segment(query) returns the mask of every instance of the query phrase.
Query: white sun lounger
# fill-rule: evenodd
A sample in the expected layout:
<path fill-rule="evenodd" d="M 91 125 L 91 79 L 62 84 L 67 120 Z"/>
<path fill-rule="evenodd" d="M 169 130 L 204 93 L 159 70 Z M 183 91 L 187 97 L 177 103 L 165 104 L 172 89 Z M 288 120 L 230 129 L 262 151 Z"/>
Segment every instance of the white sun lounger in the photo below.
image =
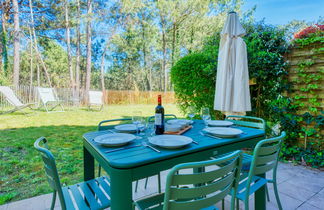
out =
<path fill-rule="evenodd" d="M 31 108 L 31 106 L 35 103 L 30 103 L 24 104 L 18 99 L 16 95 L 10 87 L 4 86 L 0 86 L 0 93 L 2 93 L 5 98 L 14 108 L 10 110 L 6 111 L 0 114 L 4 114 L 13 112 L 24 109 L 25 108 Z"/>
<path fill-rule="evenodd" d="M 102 110 L 103 106 L 103 92 L 101 91 L 89 91 L 89 103 L 88 108 L 91 109 L 91 106 L 99 106 L 98 111 Z"/>
<path fill-rule="evenodd" d="M 41 108 L 43 105 L 47 112 L 54 110 L 57 106 L 60 106 L 63 112 L 64 110 L 64 108 L 61 101 L 57 98 L 53 88 L 47 88 L 37 87 L 37 91 L 39 95 L 42 105 L 38 108 Z"/>

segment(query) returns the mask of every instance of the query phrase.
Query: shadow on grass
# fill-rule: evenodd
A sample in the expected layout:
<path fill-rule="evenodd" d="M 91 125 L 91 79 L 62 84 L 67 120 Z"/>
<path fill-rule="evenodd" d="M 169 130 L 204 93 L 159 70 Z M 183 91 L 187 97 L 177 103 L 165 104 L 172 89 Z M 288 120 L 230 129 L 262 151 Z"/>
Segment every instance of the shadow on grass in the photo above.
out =
<path fill-rule="evenodd" d="M 46 137 L 51 151 L 55 157 L 62 184 L 73 184 L 82 181 L 83 167 L 82 137 L 84 133 L 97 130 L 97 126 L 76 126 L 64 125 L 62 126 L 50 126 L 32 127 L 3 130 L 0 131 L 0 190 L 0 205 L 8 202 L 22 199 L 46 193 L 51 192 L 43 168 L 43 163 L 38 153 L 33 146 L 35 140 L 42 136 Z"/>

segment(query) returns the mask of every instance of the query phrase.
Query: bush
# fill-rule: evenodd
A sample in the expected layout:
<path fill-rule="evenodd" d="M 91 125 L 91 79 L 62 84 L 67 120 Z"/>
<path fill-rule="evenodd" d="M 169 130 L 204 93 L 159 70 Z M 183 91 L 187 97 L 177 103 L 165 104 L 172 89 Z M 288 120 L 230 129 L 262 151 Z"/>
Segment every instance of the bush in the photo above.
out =
<path fill-rule="evenodd" d="M 206 53 L 193 53 L 184 57 L 177 62 L 173 67 L 171 71 L 171 79 L 174 86 L 175 91 L 178 104 L 183 112 L 190 106 L 194 106 L 198 110 L 202 107 L 208 107 L 213 111 L 213 105 L 215 88 L 216 72 L 216 64 L 215 59 L 213 59 Z"/>
<path fill-rule="evenodd" d="M 287 74 L 286 68 L 286 63 L 283 56 L 287 51 L 288 46 L 285 37 L 284 30 L 259 22 L 255 24 L 245 24 L 244 26 L 248 32 L 244 38 L 247 45 L 248 59 L 248 63 L 250 78 L 255 78 L 257 82 L 255 86 L 250 86 L 251 97 L 252 101 L 252 115 L 260 116 L 266 119 L 271 119 L 271 101 L 275 99 L 285 90 L 290 86 L 285 78 Z M 218 31 L 216 36 L 208 38 L 202 51 L 188 55 L 179 60 L 171 70 L 171 79 L 174 85 L 174 89 L 181 109 L 185 111 L 187 107 L 193 105 L 198 109 L 205 105 L 213 109 L 217 64 L 218 50 L 220 38 Z M 219 112 L 215 114 L 220 117 Z"/>

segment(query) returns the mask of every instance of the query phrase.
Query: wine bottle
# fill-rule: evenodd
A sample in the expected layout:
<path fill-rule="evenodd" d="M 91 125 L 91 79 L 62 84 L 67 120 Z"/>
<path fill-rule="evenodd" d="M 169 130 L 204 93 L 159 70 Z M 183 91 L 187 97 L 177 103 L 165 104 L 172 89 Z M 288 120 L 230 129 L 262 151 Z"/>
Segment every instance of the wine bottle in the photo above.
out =
<path fill-rule="evenodd" d="M 155 109 L 155 133 L 156 135 L 160 135 L 164 133 L 164 109 L 162 105 L 161 95 L 158 95 L 158 104 Z"/>

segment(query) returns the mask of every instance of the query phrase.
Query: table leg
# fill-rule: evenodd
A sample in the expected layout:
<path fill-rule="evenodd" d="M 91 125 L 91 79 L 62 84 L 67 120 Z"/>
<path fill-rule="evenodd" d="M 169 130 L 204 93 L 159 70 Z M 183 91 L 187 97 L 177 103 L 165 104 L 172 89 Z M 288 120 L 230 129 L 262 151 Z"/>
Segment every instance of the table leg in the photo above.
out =
<path fill-rule="evenodd" d="M 266 210 L 266 197 L 265 186 L 262 187 L 258 190 L 255 192 L 255 209 L 260 210 Z M 265 174 L 259 174 L 261 175 L 257 175 L 263 178 L 265 178 Z"/>
<path fill-rule="evenodd" d="M 111 209 L 114 210 L 131 210 L 133 209 L 132 190 L 132 177 L 130 171 L 126 170 L 113 169 L 110 174 L 110 178 L 111 184 L 110 183 L 111 191 Z"/>
<path fill-rule="evenodd" d="M 94 158 L 85 147 L 83 147 L 84 159 L 84 181 L 90 180 L 95 178 L 94 171 L 95 167 L 94 169 Z"/>

